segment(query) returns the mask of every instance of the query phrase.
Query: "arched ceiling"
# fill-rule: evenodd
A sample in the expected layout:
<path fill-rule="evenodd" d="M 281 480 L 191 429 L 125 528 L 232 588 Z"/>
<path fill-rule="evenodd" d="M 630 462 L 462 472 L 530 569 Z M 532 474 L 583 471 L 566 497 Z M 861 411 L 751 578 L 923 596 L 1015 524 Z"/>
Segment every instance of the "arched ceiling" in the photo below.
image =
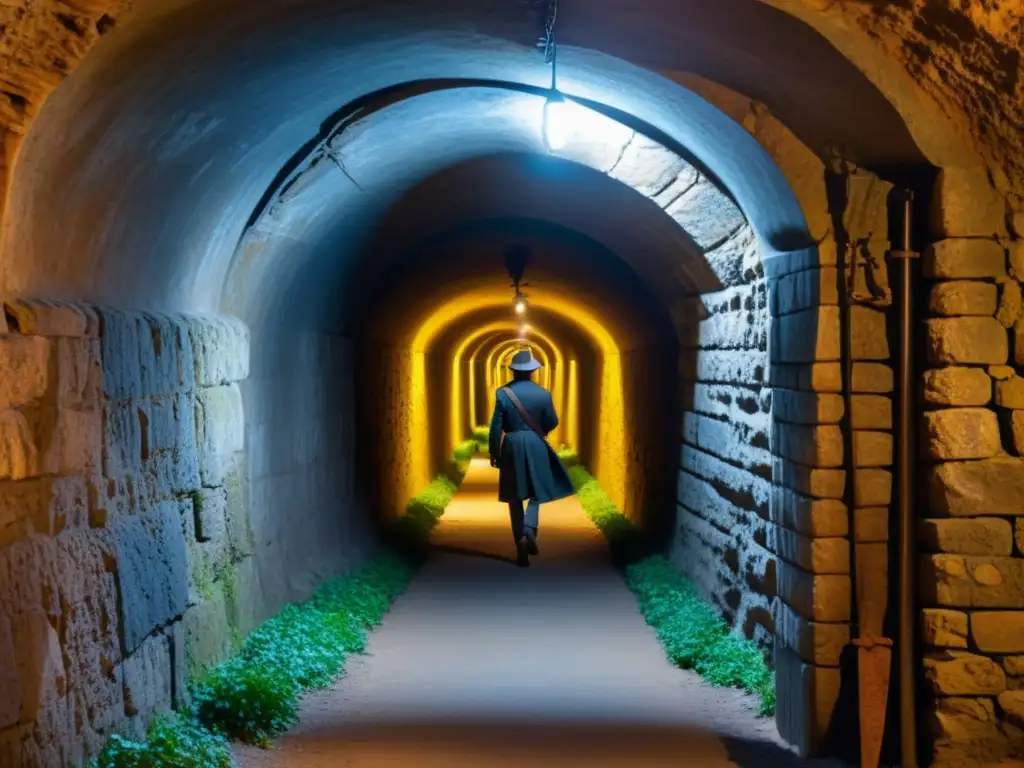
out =
<path fill-rule="evenodd" d="M 468 77 L 545 86 L 547 69 L 532 47 L 538 18 L 518 5 L 471 2 L 448 5 L 396 2 L 369 11 L 361 4 L 316 2 L 244 4 L 214 0 L 161 17 L 151 29 L 140 23 L 110 36 L 51 100 L 24 150 L 9 208 L 3 277 L 11 291 L 73 293 L 93 299 L 135 296 L 149 304 L 215 309 L 230 258 L 243 227 L 282 168 L 317 136 L 333 112 L 365 94 L 413 79 Z M 837 93 L 873 113 L 873 127 L 888 125 L 883 139 L 862 127 L 853 132 L 862 143 L 920 159 L 895 115 L 842 57 L 820 45 L 825 61 L 802 69 L 802 82 L 788 80 L 806 61 L 789 41 L 815 39 L 804 26 L 764 6 L 739 0 L 669 9 L 661 0 L 646 0 L 636 14 L 674 11 L 656 28 L 622 20 L 623 6 L 604 1 L 575 11 L 579 48 L 561 47 L 560 84 L 565 90 L 637 117 L 684 147 L 726 185 L 757 228 L 777 230 L 799 216 L 774 166 L 747 133 L 700 97 L 626 60 L 669 70 L 671 62 L 647 58 L 674 55 L 683 67 L 688 38 L 701 35 L 709 41 L 697 56 L 709 76 L 724 76 L 731 70 L 773 85 L 778 100 L 785 91 L 819 121 L 836 113 L 826 96 Z M 380 215 L 379 202 L 344 205 L 332 233 L 354 235 Z M 378 162 L 382 185 L 386 166 L 402 174 L 432 153 L 429 144 L 402 163 Z M 838 119 L 826 132 L 849 131 L 849 122 Z M 759 92 L 754 83 L 734 83 L 746 92 Z M 462 140 L 448 121 L 447 139 Z M 289 282 L 287 271 L 274 281 Z"/>
<path fill-rule="evenodd" d="M 531 232 L 520 225 L 488 231 L 453 232 L 450 236 L 412 254 L 395 268 L 403 278 L 384 278 L 380 288 L 367 291 L 375 296 L 376 308 L 368 311 L 363 332 L 396 346 L 422 352 L 430 351 L 436 339 L 461 333 L 463 329 L 501 319 L 513 319 L 513 290 L 503 264 L 504 251 L 510 243 L 528 246 L 532 260 L 526 271 L 524 291 L 528 297 L 529 311 L 525 321 L 543 327 L 557 318 L 570 321 L 591 344 L 609 352 L 667 342 L 672 338 L 671 320 L 663 307 L 655 300 L 647 286 L 614 254 L 583 238 L 567 238 L 560 232 L 547 229 Z"/>

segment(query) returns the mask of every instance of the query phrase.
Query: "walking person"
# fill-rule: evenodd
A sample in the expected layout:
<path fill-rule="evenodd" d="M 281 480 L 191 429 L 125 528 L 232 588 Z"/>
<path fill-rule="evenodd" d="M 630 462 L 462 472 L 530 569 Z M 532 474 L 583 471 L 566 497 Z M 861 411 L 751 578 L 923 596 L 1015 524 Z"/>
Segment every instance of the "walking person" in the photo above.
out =
<path fill-rule="evenodd" d="M 489 433 L 489 447 L 491 466 L 499 469 L 499 500 L 508 504 L 519 567 L 529 566 L 529 556 L 539 554 L 537 540 L 540 504 L 571 496 L 574 490 L 566 469 L 545 438 L 559 423 L 551 393 L 532 380 L 533 373 L 542 366 L 527 348 L 514 354 L 509 367 L 513 374 L 513 380 L 496 391 L 496 400 Z"/>

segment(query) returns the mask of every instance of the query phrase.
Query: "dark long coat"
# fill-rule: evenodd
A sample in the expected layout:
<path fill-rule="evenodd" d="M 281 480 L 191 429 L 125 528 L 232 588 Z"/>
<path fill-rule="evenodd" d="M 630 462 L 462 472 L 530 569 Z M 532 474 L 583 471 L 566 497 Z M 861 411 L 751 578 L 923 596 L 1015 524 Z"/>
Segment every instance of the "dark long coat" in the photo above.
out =
<path fill-rule="evenodd" d="M 555 452 L 545 440 L 538 436 L 524 420 L 502 389 L 498 389 L 489 434 L 490 456 L 500 459 L 499 500 L 504 501 L 532 499 L 540 503 L 545 503 L 572 495 L 574 490 L 566 469 Z M 513 381 L 508 385 L 545 435 L 551 432 L 559 423 L 550 392 L 532 381 Z"/>

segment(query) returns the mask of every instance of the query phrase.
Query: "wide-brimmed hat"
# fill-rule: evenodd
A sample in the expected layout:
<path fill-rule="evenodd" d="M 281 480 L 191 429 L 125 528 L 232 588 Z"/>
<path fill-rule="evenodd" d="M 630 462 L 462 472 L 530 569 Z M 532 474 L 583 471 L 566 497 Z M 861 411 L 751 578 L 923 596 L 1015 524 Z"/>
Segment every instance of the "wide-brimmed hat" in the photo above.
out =
<path fill-rule="evenodd" d="M 513 357 L 508 367 L 512 370 L 517 371 L 525 371 L 523 372 L 534 371 L 544 366 L 533 357 L 531 350 L 525 349 L 517 352 Z"/>

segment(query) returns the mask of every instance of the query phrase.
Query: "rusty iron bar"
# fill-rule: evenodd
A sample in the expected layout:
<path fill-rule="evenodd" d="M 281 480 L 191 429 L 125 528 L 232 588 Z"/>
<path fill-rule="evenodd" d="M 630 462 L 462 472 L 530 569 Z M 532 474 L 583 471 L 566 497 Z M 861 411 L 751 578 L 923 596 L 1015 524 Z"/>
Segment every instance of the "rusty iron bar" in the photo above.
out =
<path fill-rule="evenodd" d="M 856 637 L 851 643 L 857 648 L 860 768 L 879 768 L 884 738 L 892 673 L 893 639 L 884 636 L 884 625 L 888 607 L 890 562 L 889 544 L 885 542 L 859 542 L 855 514 L 852 529 L 852 575 L 855 581 Z M 887 286 L 872 285 L 868 274 L 878 266 L 867 257 L 865 265 L 865 279 L 868 285 L 868 294 L 862 294 L 857 291 L 859 249 L 863 246 L 866 254 L 871 254 L 863 239 L 847 244 L 845 265 L 847 269 L 846 312 L 856 305 L 880 307 L 892 306 L 894 296 Z M 848 415 L 852 410 L 853 329 L 851 321 L 847 317 L 846 402 Z M 909 376 L 909 365 L 903 363 L 911 353 L 908 321 L 900 314 L 900 369 L 904 376 Z M 890 254 L 908 264 L 915 255 L 909 252 L 909 204 L 905 209 L 900 249 L 890 249 Z M 897 311 L 909 315 L 912 307 L 906 292 L 911 284 L 904 274 L 902 300 Z M 900 573 L 902 594 L 907 594 L 906 573 L 901 561 Z M 900 413 L 909 418 L 907 398 L 900 400 Z M 910 497 L 900 490 L 898 503 L 912 505 Z M 907 433 L 904 429 L 900 434 L 901 446 L 906 446 L 910 457 Z M 901 668 L 913 671 L 912 654 L 911 661 L 902 663 Z M 902 478 L 909 480 L 911 472 L 905 468 L 900 470 Z M 901 598 L 898 610 L 905 611 L 907 601 Z M 904 759 L 903 764 L 912 768 L 917 765 Z M 901 537 L 908 528 L 900 524 Z M 856 471 L 851 457 L 850 472 Z M 908 392 L 908 383 L 899 392 Z M 901 653 L 906 643 L 900 642 Z"/>
<path fill-rule="evenodd" d="M 907 189 L 904 194 L 904 201 L 900 249 L 890 252 L 890 258 L 899 263 L 900 282 L 898 306 L 899 360 L 897 393 L 899 406 L 899 419 L 897 439 L 898 571 L 899 599 L 898 622 L 898 651 L 900 706 L 900 768 L 917 768 L 917 717 L 915 709 L 915 632 L 914 610 L 915 606 L 915 535 L 913 465 L 914 455 L 912 418 L 914 401 L 913 380 L 913 265 L 918 256 L 912 249 L 912 234 L 913 192 Z"/>

